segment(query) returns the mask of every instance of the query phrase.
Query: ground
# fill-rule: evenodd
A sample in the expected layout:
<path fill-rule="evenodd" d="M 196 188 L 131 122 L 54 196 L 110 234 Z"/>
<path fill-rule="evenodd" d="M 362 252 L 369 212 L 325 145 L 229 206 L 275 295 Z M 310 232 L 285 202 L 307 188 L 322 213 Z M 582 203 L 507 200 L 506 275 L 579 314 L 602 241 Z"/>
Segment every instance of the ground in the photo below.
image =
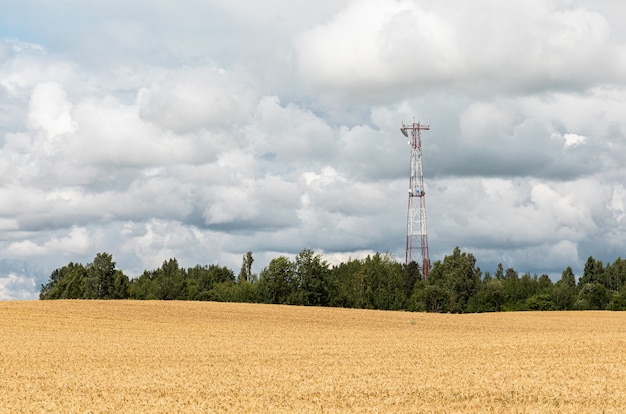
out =
<path fill-rule="evenodd" d="M 491 412 L 496 413 L 619 412 L 626 404 L 625 382 L 626 351 L 626 312 L 537 312 L 455 315 L 248 304 L 150 301 L 15 301 L 0 304 L 0 412 L 50 412 L 81 413 L 92 412 L 191 413 L 236 412 L 418 413 Z"/>

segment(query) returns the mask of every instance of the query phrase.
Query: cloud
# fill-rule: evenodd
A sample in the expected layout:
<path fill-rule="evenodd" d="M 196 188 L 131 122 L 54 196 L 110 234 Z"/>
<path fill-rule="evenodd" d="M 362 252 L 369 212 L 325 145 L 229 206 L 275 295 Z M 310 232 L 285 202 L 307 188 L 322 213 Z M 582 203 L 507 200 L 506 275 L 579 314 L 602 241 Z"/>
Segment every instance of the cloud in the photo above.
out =
<path fill-rule="evenodd" d="M 471 94 L 518 93 L 551 90 L 584 90 L 600 80 L 622 82 L 624 78 L 624 47 L 612 41 L 609 23 L 602 14 L 569 3 L 563 7 L 558 2 L 542 1 L 517 1 L 504 4 L 488 1 L 469 3 L 446 1 L 434 3 L 389 0 L 353 2 L 327 22 L 318 25 L 302 34 L 296 42 L 300 72 L 310 84 L 323 90 L 357 99 L 386 101 L 400 93 L 419 94 L 432 89 L 459 89 Z M 596 62 L 592 69 L 587 66 L 588 61 Z"/>
<path fill-rule="evenodd" d="M 310 111 L 295 104 L 281 105 L 279 99 L 274 96 L 266 96 L 260 99 L 255 109 L 253 123 L 246 128 L 244 133 L 251 148 L 258 154 L 271 160 L 287 164 L 300 162 L 304 160 L 312 162 L 321 157 L 333 157 L 335 143 L 334 132 L 328 124 Z"/>
<path fill-rule="evenodd" d="M 46 134 L 46 138 L 53 139 L 57 136 L 70 133 L 75 131 L 76 127 L 71 115 L 72 104 L 68 102 L 66 93 L 62 85 L 55 83 L 42 83 L 36 85 L 32 92 L 29 107 L 28 120 L 30 129 L 41 130 Z"/>
<path fill-rule="evenodd" d="M 86 228 L 73 227 L 67 236 L 60 238 L 52 235 L 51 239 L 40 245 L 37 244 L 30 240 L 20 241 L 9 244 L 6 252 L 13 257 L 27 257 L 47 255 L 58 253 L 81 255 L 88 251 L 90 244 L 90 238 Z"/>
<path fill-rule="evenodd" d="M 6 9 L 0 16 L 0 280 L 0 298 L 34 297 L 53 269 L 72 261 L 89 263 L 98 252 L 111 252 L 119 267 L 133 277 L 175 256 L 183 266 L 216 263 L 238 270 L 244 252 L 253 251 L 257 273 L 279 254 L 293 256 L 306 246 L 337 260 L 380 251 L 404 258 L 409 151 L 399 127 L 414 116 L 432 127 L 422 135 L 431 260 L 441 259 L 457 245 L 475 254 L 483 271 L 493 271 L 499 261 L 518 270 L 559 275 L 567 265 L 580 272 L 589 254 L 609 262 L 624 252 L 626 228 L 623 155 L 626 151 L 626 48 L 626 33 L 619 19 L 624 11 L 619 2 L 554 0 L 466 3 L 447 0 L 436 2 L 410 0 L 293 2 L 275 0 L 261 6 L 238 1 L 188 2 L 73 4 L 37 4 L 41 12 L 31 16 L 27 4 Z"/>
<path fill-rule="evenodd" d="M 255 101 L 254 85 L 249 84 L 243 79 L 239 79 L 236 74 L 230 73 L 222 69 L 209 67 L 195 67 L 176 70 L 170 70 L 164 77 L 149 87 L 142 90 L 139 96 L 140 114 L 142 118 L 168 129 L 178 132 L 184 132 L 218 124 L 232 125 L 242 122 L 250 111 Z"/>
<path fill-rule="evenodd" d="M 14 273 L 10 273 L 5 277 L 0 277 L 0 297 L 4 300 L 13 300 L 34 299 L 34 291 L 36 287 L 34 278 L 16 274 Z"/>

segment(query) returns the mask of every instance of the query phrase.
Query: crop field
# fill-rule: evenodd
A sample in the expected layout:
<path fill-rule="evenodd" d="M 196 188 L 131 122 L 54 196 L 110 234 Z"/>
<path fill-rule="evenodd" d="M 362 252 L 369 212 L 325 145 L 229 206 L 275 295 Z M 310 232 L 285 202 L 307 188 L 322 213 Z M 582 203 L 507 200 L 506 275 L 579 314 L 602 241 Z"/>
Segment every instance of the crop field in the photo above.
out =
<path fill-rule="evenodd" d="M 247 413 L 367 413 L 450 413 L 461 412 L 506 413 L 623 412 L 626 408 L 626 313 L 598 312 L 561 312 L 458 315 L 199 302 L 127 301 L 0 301 L 0 411 L 8 413 L 213 413 L 222 412 Z"/>

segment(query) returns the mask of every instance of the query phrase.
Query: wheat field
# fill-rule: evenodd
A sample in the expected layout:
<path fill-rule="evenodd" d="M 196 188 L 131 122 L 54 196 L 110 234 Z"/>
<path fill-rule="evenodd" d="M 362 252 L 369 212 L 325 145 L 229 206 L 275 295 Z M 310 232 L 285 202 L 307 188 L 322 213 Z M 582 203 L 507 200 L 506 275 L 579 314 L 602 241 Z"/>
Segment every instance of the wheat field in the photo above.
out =
<path fill-rule="evenodd" d="M 0 411 L 8 413 L 326 413 L 468 413 L 578 413 L 623 412 L 626 408 L 626 313 L 596 312 L 561 312 L 454 315 L 247 304 L 147 301 L 0 301 Z"/>

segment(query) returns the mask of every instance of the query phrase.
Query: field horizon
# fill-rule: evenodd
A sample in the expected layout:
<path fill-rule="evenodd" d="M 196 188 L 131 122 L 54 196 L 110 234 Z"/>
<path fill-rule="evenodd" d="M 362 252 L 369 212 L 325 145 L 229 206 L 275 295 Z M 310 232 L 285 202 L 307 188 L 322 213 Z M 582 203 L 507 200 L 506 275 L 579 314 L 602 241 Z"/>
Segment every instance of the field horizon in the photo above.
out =
<path fill-rule="evenodd" d="M 622 412 L 626 404 L 624 369 L 626 365 L 626 313 L 605 311 L 525 312 L 474 314 L 441 314 L 333 308 L 209 302 L 60 300 L 56 301 L 0 301 L 0 413 L 39 412 L 82 413 L 86 412 L 199 413 L 230 412 L 403 412 L 410 413 L 433 412 L 554 412 Z"/>

